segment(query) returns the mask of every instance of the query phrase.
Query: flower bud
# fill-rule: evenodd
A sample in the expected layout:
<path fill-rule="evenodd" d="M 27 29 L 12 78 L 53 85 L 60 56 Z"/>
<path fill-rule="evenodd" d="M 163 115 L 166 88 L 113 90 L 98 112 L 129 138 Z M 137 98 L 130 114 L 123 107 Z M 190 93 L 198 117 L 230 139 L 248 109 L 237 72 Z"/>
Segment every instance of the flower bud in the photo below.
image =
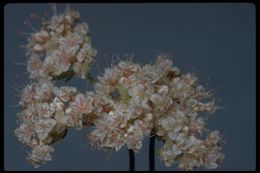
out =
<path fill-rule="evenodd" d="M 35 44 L 34 49 L 33 47 L 34 51 L 41 52 L 45 50 L 45 49 L 44 45 L 40 44 Z"/>
<path fill-rule="evenodd" d="M 38 42 L 43 43 L 44 43 L 49 36 L 49 35 L 46 31 L 42 31 L 40 32 L 35 34 L 35 38 Z"/>

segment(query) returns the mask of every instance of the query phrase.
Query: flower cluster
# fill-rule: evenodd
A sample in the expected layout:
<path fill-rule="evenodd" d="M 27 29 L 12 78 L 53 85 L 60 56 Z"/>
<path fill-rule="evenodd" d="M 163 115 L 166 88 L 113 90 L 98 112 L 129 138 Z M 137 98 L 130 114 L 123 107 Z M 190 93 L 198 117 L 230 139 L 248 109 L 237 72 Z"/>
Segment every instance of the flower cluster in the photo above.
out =
<path fill-rule="evenodd" d="M 32 154 L 29 155 L 27 159 L 36 167 L 38 167 L 40 163 L 44 163 L 47 161 L 51 160 L 50 152 L 54 152 L 54 148 L 50 145 L 59 141 L 63 138 L 67 131 L 67 127 L 75 127 L 73 126 L 75 123 L 73 117 L 65 113 L 68 108 L 66 108 L 66 103 L 72 100 L 75 96 L 77 91 L 75 87 L 62 87 L 58 88 L 54 86 L 52 82 L 48 81 L 43 81 L 41 82 L 34 82 L 30 84 L 23 89 L 20 104 L 22 108 L 21 112 L 19 112 L 18 117 L 20 121 L 20 127 L 15 130 L 15 134 L 21 142 L 32 149 Z"/>
<path fill-rule="evenodd" d="M 27 48 L 27 54 L 29 57 L 27 64 L 27 69 L 30 74 L 30 79 L 54 79 L 59 76 L 67 72 L 71 75 L 77 75 L 81 77 L 81 78 L 85 78 L 85 76 L 90 69 L 97 51 L 91 46 L 91 42 L 89 34 L 89 29 L 87 23 L 79 23 L 79 18 L 80 16 L 78 12 L 71 9 L 68 6 L 64 14 L 56 15 L 52 16 L 51 20 L 43 22 L 42 27 L 39 32 L 32 34 L 28 41 Z"/>
<path fill-rule="evenodd" d="M 217 108 L 211 97 L 211 93 L 198 83 L 198 77 L 191 73 L 181 74 L 180 70 L 174 66 L 169 56 L 160 54 L 154 63 L 144 65 L 136 64 L 132 61 L 121 61 L 110 68 L 106 68 L 102 76 L 98 76 L 98 80 L 94 86 L 94 91 L 88 91 L 84 94 L 78 92 L 75 87 L 63 86 L 59 87 L 55 86 L 55 81 L 61 79 L 68 80 L 75 75 L 92 81 L 96 79 L 90 77 L 89 71 L 94 61 L 96 51 L 91 45 L 87 23 L 79 23 L 79 13 L 68 7 L 63 14 L 55 15 L 48 21 L 43 22 L 42 27 L 39 32 L 32 34 L 27 45 L 27 54 L 29 58 L 27 62 L 27 68 L 32 82 L 23 89 L 19 104 L 22 108 L 18 115 L 21 124 L 15 131 L 17 139 L 32 150 L 26 159 L 36 167 L 45 162 L 52 160 L 51 153 L 55 151 L 53 145 L 62 140 L 66 135 L 68 128 L 72 127 L 79 130 L 84 126 L 88 127 L 93 126 L 93 130 L 87 135 L 92 147 L 108 150 L 114 149 L 118 151 L 124 146 L 136 152 L 140 151 L 144 137 L 154 136 L 165 143 L 159 151 L 159 156 L 167 167 L 178 162 L 180 170 L 192 170 L 197 167 L 203 166 L 207 169 L 216 169 L 222 162 L 225 155 L 221 153 L 222 141 L 218 131 L 209 132 L 206 138 L 202 140 L 202 134 L 209 131 L 205 128 L 205 118 L 198 113 L 203 112 L 213 114 Z"/>
<path fill-rule="evenodd" d="M 172 61 L 161 54 L 153 66 L 149 66 L 146 68 L 148 76 L 150 76 L 152 84 L 155 86 L 155 93 L 151 97 L 151 99 L 155 124 L 154 128 L 157 137 L 165 142 L 160 151 L 160 155 L 166 166 L 170 166 L 177 161 L 179 161 L 179 167 L 184 170 L 193 170 L 195 167 L 204 166 L 209 169 L 216 169 L 225 156 L 220 152 L 221 148 L 221 139 L 217 130 L 210 133 L 208 139 L 203 140 L 197 139 L 201 134 L 207 130 L 204 126 L 204 118 L 198 114 L 200 112 L 215 113 L 216 107 L 213 101 L 206 102 L 208 98 L 212 95 L 204 89 L 203 86 L 198 84 L 196 76 L 190 73 L 186 74 L 181 74 L 179 69 L 176 67 L 172 67 Z"/>
<path fill-rule="evenodd" d="M 215 169 L 222 162 L 224 155 L 220 153 L 221 147 L 221 139 L 217 131 L 211 132 L 206 140 L 197 139 L 202 132 L 206 131 L 203 118 L 197 114 L 203 112 L 213 113 L 216 109 L 214 101 L 202 103 L 202 101 L 210 97 L 210 93 L 205 91 L 203 87 L 197 83 L 197 77 L 190 73 L 182 75 L 177 67 L 172 67 L 172 61 L 165 55 L 159 55 L 155 63 L 146 65 L 142 67 L 130 61 L 121 61 L 119 64 L 105 70 L 104 76 L 99 77 L 99 81 L 95 86 L 95 92 L 88 95 L 94 99 L 92 104 L 95 108 L 90 114 L 97 116 L 93 119 L 94 129 L 89 136 L 92 146 L 105 149 L 111 148 L 117 151 L 126 144 L 128 148 L 138 152 L 142 146 L 142 140 L 145 135 L 149 136 L 154 133 L 158 139 L 163 141 L 164 145 L 160 150 L 159 154 L 167 167 L 178 161 L 179 167 L 184 170 L 191 170 L 196 167 L 203 166 L 209 169 Z"/>
<path fill-rule="evenodd" d="M 93 146 L 105 148 L 113 148 L 117 151 L 124 145 L 126 144 L 128 148 L 137 152 L 142 146 L 142 141 L 145 135 L 150 135 L 150 132 L 153 125 L 152 118 L 151 109 L 149 105 L 149 96 L 153 93 L 153 89 L 142 70 L 141 66 L 128 61 L 123 61 L 116 65 L 110 69 L 105 69 L 105 75 L 98 77 L 99 81 L 95 86 L 95 94 L 91 93 L 89 95 L 93 97 L 94 101 L 93 104 L 95 108 L 91 113 L 97 117 L 93 121 L 95 129 L 89 134 L 89 138 Z"/>
<path fill-rule="evenodd" d="M 27 62 L 27 69 L 30 74 L 29 78 L 33 81 L 22 90 L 20 103 L 19 104 L 22 108 L 18 115 L 20 122 L 20 127 L 15 130 L 15 134 L 20 142 L 31 148 L 31 153 L 26 159 L 36 167 L 39 167 L 41 163 L 52 160 L 50 153 L 55 151 L 52 145 L 62 140 L 66 134 L 68 127 L 74 127 L 78 129 L 82 128 L 82 119 L 77 110 L 70 108 L 76 105 L 81 101 L 81 97 L 79 96 L 75 87 L 62 86 L 57 88 L 54 83 L 56 79 L 62 79 L 68 77 L 72 77 L 76 74 L 84 78 L 91 66 L 96 50 L 91 47 L 88 27 L 86 23 L 78 23 L 79 17 L 79 13 L 72 10 L 68 7 L 64 13 L 58 16 L 54 15 L 50 21 L 45 21 L 40 32 L 34 33 L 27 44 L 27 54 L 29 58 Z M 74 69 L 71 72 L 70 68 Z"/>

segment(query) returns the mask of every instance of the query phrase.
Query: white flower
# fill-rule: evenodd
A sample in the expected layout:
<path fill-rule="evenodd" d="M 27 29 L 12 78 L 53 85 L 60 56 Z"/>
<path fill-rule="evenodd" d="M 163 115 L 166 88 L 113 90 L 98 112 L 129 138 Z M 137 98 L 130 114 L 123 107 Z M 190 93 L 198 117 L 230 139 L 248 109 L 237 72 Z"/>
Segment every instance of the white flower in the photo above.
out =
<path fill-rule="evenodd" d="M 86 79 L 86 75 L 87 73 L 90 69 L 90 64 L 87 62 L 82 63 L 78 62 L 75 62 L 73 65 L 73 71 L 77 74 L 83 79 Z"/>
<path fill-rule="evenodd" d="M 185 117 L 184 113 L 182 112 L 178 109 L 177 108 L 174 116 L 177 118 L 181 118 Z"/>
<path fill-rule="evenodd" d="M 160 72 L 157 67 L 156 69 L 154 66 L 148 65 L 146 65 L 142 68 L 145 75 L 145 79 L 146 78 L 152 83 L 150 84 L 155 84 L 160 78 Z"/>
<path fill-rule="evenodd" d="M 39 139 L 42 140 L 43 140 L 48 137 L 49 133 L 51 132 L 53 128 L 56 124 L 56 121 L 53 119 L 40 119 L 38 123 L 36 124 L 35 129 L 36 132 Z"/>
<path fill-rule="evenodd" d="M 57 88 L 59 87 L 54 87 L 53 89 L 53 93 L 58 97 L 64 102 L 69 102 L 72 96 L 74 96 L 76 94 L 77 90 L 75 87 L 63 87 Z"/>
<path fill-rule="evenodd" d="M 35 134 L 35 132 L 32 125 L 22 124 L 20 127 L 15 130 L 15 134 L 19 141 L 23 143 L 24 144 L 30 144 L 30 143 L 32 139 Z"/>
<path fill-rule="evenodd" d="M 28 61 L 27 62 L 27 69 L 29 73 L 30 71 L 30 75 L 29 78 L 33 79 L 43 76 L 43 71 L 42 67 L 43 63 L 39 56 L 36 54 L 34 54 L 30 56 Z"/>
<path fill-rule="evenodd" d="M 50 109 L 51 109 L 53 113 L 56 112 L 60 112 L 64 110 L 65 106 L 65 104 L 57 97 L 55 97 L 53 101 L 50 105 Z"/>
<path fill-rule="evenodd" d="M 75 98 L 75 101 L 70 103 L 72 108 L 81 113 L 87 113 L 85 114 L 92 112 L 93 108 L 94 110 L 93 103 L 94 99 L 90 96 L 85 97 L 83 94 L 77 94 Z"/>
<path fill-rule="evenodd" d="M 163 85 L 159 87 L 161 88 L 158 89 L 158 92 L 159 94 L 164 96 L 168 94 L 169 88 L 167 85 Z"/>
<path fill-rule="evenodd" d="M 40 52 L 44 52 L 46 49 L 46 47 L 44 45 L 40 44 L 35 44 L 33 48 L 34 51 L 38 53 Z"/>
<path fill-rule="evenodd" d="M 34 86 L 36 85 L 32 84 L 27 85 L 25 88 L 24 87 L 21 94 L 21 98 L 19 104 L 20 105 L 22 105 L 30 103 L 34 101 L 36 93 L 35 92 L 35 88 Z"/>
<path fill-rule="evenodd" d="M 207 154 L 202 156 L 202 163 L 204 164 L 205 168 L 210 169 L 216 169 L 218 167 L 218 163 L 221 163 L 224 158 L 224 155 L 217 150 L 215 149 L 212 150 L 208 153 Z"/>
<path fill-rule="evenodd" d="M 49 36 L 48 32 L 47 32 L 43 30 L 39 32 L 34 34 L 35 39 L 40 43 L 44 43 L 49 37 Z"/>
<path fill-rule="evenodd" d="M 176 124 L 176 119 L 174 117 L 170 116 L 165 116 L 167 117 L 160 118 L 158 123 L 160 123 L 158 124 L 162 126 L 162 128 L 163 128 L 167 131 L 171 131 Z"/>
<path fill-rule="evenodd" d="M 97 51 L 96 50 L 92 48 L 90 44 L 85 43 L 78 53 L 77 56 L 77 58 L 78 62 L 82 62 L 84 61 L 90 64 L 91 64 L 93 60 L 96 55 Z"/>
<path fill-rule="evenodd" d="M 175 157 L 180 154 L 182 153 L 181 149 L 175 144 L 172 145 L 172 151 L 171 149 L 173 156 L 174 154 L 174 158 Z"/>
<path fill-rule="evenodd" d="M 60 75 L 62 73 L 62 69 L 60 69 L 57 65 L 56 61 L 55 60 L 52 56 L 47 56 L 44 60 L 43 66 L 45 73 L 49 75 L 56 76 Z"/>
<path fill-rule="evenodd" d="M 110 120 L 106 117 L 102 117 L 104 118 L 98 119 L 93 122 L 95 126 L 95 130 L 91 132 L 91 135 L 94 136 L 98 137 L 101 142 L 105 139 L 105 137 L 110 135 L 113 127 Z"/>
<path fill-rule="evenodd" d="M 53 16 L 50 22 L 50 25 L 48 25 L 48 28 L 54 30 L 59 33 L 61 33 L 63 31 L 64 27 L 62 23 L 63 19 L 63 17 L 61 16 Z"/>
<path fill-rule="evenodd" d="M 87 23 L 83 23 L 75 25 L 75 28 L 74 26 L 73 31 L 79 33 L 83 35 L 86 35 L 89 31 L 89 27 Z"/>
<path fill-rule="evenodd" d="M 207 142 L 211 144 L 217 144 L 221 139 L 219 135 L 219 131 L 215 130 L 216 131 L 213 131 L 209 133 L 207 138 Z"/>
<path fill-rule="evenodd" d="M 83 117 L 82 113 L 80 113 L 76 110 L 75 110 L 70 107 L 66 109 L 65 112 L 65 116 L 67 116 L 63 118 L 65 119 L 61 121 L 66 121 L 66 125 L 70 127 L 76 127 L 77 130 L 80 130 L 82 128 L 83 124 L 82 120 L 83 118 Z"/>
<path fill-rule="evenodd" d="M 47 100 L 51 98 L 52 96 L 52 92 L 53 84 L 49 81 L 45 81 L 37 85 L 36 90 L 35 88 L 36 92 L 36 96 L 35 97 L 39 100 Z"/>
<path fill-rule="evenodd" d="M 77 51 L 79 50 L 80 46 L 81 42 L 82 44 L 82 39 L 78 34 L 74 33 L 72 34 L 68 34 L 66 38 L 61 38 L 59 39 L 60 47 L 65 50 L 66 50 L 66 51 L 69 55 L 71 57 L 75 56 Z"/>
<path fill-rule="evenodd" d="M 59 50 L 55 50 L 52 54 L 52 57 L 54 60 L 56 68 L 59 68 L 60 71 L 63 72 L 67 71 L 71 65 L 70 60 L 70 56 L 68 52 L 64 49 L 62 48 L 61 50 L 57 49 Z"/>
<path fill-rule="evenodd" d="M 28 161 L 33 164 L 35 168 L 37 168 L 41 165 L 40 164 L 47 162 L 45 161 L 51 161 L 52 159 L 51 155 L 49 154 L 52 152 L 54 152 L 54 148 L 52 146 L 48 145 L 39 145 L 34 148 L 33 148 L 32 152 L 27 158 Z"/>
<path fill-rule="evenodd" d="M 200 165 L 200 161 L 197 159 L 192 157 L 184 156 L 184 157 L 180 159 L 179 165 L 178 167 L 182 170 L 186 171 L 190 171 L 194 170 L 195 167 L 199 167 Z"/>
<path fill-rule="evenodd" d="M 54 117 L 57 122 L 57 123 L 65 125 L 68 125 L 69 120 L 69 116 L 64 113 L 66 112 L 60 111 L 59 112 L 55 112 L 55 113 Z"/>
<path fill-rule="evenodd" d="M 50 118 L 51 116 L 51 112 L 52 114 L 50 107 L 51 106 L 47 103 L 45 102 L 43 103 L 37 103 L 35 107 L 37 113 L 39 117 L 44 118 Z"/>

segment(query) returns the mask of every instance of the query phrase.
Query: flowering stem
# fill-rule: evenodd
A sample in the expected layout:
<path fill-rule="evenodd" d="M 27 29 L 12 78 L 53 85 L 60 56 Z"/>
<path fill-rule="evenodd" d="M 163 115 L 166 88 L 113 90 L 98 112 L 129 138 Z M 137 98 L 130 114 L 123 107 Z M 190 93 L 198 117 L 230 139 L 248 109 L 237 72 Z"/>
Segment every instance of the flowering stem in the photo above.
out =
<path fill-rule="evenodd" d="M 155 156 L 154 158 L 155 151 L 154 153 L 155 149 L 155 135 L 153 134 L 153 130 L 152 133 L 152 137 L 150 137 L 149 150 L 149 171 L 154 171 L 155 169 Z"/>
<path fill-rule="evenodd" d="M 134 151 L 130 149 L 128 149 L 129 155 L 129 171 L 135 171 L 135 164 Z"/>

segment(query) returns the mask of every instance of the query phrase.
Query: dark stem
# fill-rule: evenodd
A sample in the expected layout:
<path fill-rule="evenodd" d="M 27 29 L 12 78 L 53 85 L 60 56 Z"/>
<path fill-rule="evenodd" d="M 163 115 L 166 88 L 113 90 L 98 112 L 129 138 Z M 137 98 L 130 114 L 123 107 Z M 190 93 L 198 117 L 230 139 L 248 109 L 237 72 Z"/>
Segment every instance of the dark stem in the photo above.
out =
<path fill-rule="evenodd" d="M 130 149 L 128 149 L 129 155 L 129 171 L 135 171 L 135 164 L 134 151 Z"/>
<path fill-rule="evenodd" d="M 150 137 L 149 150 L 149 171 L 154 171 L 155 169 L 155 136 L 152 131 L 152 137 Z"/>
<path fill-rule="evenodd" d="M 97 82 L 95 78 L 89 73 L 88 74 L 87 72 L 86 77 L 93 86 L 96 82 Z"/>

